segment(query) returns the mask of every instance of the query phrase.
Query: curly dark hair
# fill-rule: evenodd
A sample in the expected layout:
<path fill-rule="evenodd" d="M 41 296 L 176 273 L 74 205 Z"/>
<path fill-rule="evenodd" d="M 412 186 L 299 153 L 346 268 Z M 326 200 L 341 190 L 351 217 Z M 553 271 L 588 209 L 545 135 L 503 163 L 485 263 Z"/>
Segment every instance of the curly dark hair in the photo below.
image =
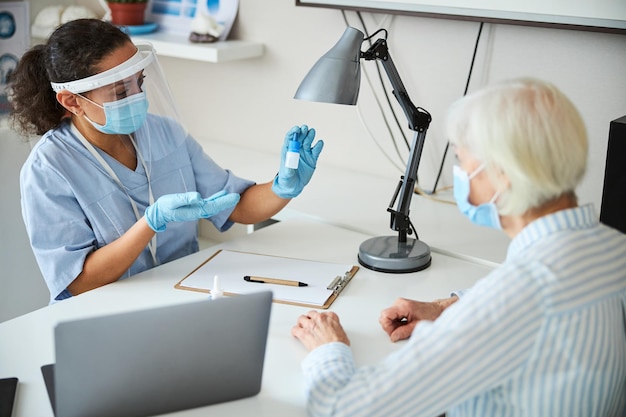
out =
<path fill-rule="evenodd" d="M 8 96 L 11 107 L 10 117 L 13 126 L 17 131 L 27 134 L 42 134 L 51 129 L 58 127 L 67 115 L 67 111 L 56 101 L 56 95 L 49 82 L 68 82 L 94 75 L 99 62 L 119 47 L 131 41 L 128 35 L 112 24 L 96 19 L 78 19 L 59 26 L 48 39 L 47 43 L 34 46 L 23 55 L 15 70 L 11 74 L 8 81 Z"/>

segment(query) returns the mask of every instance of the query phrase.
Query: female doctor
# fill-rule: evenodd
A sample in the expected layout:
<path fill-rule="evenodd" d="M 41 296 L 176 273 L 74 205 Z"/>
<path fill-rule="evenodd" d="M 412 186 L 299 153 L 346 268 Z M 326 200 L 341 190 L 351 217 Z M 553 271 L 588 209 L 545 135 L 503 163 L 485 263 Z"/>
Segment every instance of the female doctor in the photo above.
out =
<path fill-rule="evenodd" d="M 23 217 L 33 250 L 54 302 L 85 292 L 197 251 L 197 219 L 207 218 L 222 232 L 235 222 L 249 224 L 265 220 L 281 210 L 310 180 L 323 145 L 322 140 L 312 146 L 316 131 L 305 126 L 292 128 L 286 135 L 279 172 L 273 181 L 259 185 L 241 178 L 217 165 L 185 130 L 178 120 L 170 91 L 151 45 L 134 45 L 127 35 L 111 24 L 96 19 L 82 19 L 69 22 L 56 29 L 46 44 L 35 46 L 24 54 L 9 83 L 13 125 L 23 133 L 43 135 L 23 165 L 20 178 Z M 295 137 L 301 145 L 299 169 L 284 168 L 288 141 Z"/>

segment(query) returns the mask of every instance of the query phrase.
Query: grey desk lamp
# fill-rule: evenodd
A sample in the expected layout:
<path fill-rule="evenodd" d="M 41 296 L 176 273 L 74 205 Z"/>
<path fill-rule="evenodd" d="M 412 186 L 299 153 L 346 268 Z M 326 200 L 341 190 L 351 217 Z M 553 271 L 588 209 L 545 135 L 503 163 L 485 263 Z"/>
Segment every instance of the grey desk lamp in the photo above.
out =
<path fill-rule="evenodd" d="M 301 83 L 295 95 L 295 99 L 341 104 L 356 105 L 360 83 L 360 59 L 381 61 L 393 88 L 393 92 L 408 120 L 409 127 L 414 133 L 412 144 L 405 173 L 401 178 L 387 210 L 391 215 L 390 229 L 398 232 L 398 236 L 381 236 L 368 239 L 360 245 L 358 256 L 359 263 L 367 268 L 381 272 L 398 273 L 414 272 L 427 268 L 431 263 L 430 247 L 418 239 L 407 238 L 416 231 L 409 217 L 410 204 L 417 178 L 417 172 L 427 130 L 431 121 L 431 116 L 426 110 L 414 106 L 411 101 L 388 51 L 386 39 L 378 39 L 365 53 L 360 50 L 365 34 L 354 28 L 348 27 L 337 44 L 318 60 Z M 393 207 L 399 195 L 399 199 L 395 209 Z"/>

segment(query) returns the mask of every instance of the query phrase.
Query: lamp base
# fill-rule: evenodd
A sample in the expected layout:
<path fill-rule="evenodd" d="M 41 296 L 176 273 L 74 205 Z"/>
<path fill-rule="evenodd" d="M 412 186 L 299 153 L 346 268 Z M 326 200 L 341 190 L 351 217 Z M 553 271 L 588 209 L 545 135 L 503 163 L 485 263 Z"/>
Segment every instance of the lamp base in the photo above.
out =
<path fill-rule="evenodd" d="M 431 262 L 430 248 L 424 243 L 419 240 L 407 238 L 407 242 L 399 242 L 397 236 L 381 236 L 368 239 L 361 244 L 359 248 L 358 260 L 360 264 L 369 269 L 380 272 L 393 273 L 408 273 L 422 270 L 430 266 Z"/>

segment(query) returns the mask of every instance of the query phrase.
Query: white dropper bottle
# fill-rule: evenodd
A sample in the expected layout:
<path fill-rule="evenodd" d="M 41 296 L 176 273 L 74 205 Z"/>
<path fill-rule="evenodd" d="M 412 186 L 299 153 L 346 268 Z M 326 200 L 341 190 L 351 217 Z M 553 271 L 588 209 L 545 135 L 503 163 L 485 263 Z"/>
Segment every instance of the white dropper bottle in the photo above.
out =
<path fill-rule="evenodd" d="M 213 300 L 224 297 L 223 296 L 223 290 L 221 289 L 219 277 L 220 276 L 216 275 L 214 277 L 213 287 L 210 292 L 211 296 L 212 301 Z"/>
<path fill-rule="evenodd" d="M 297 169 L 299 164 L 300 152 L 300 142 L 296 139 L 298 134 L 297 132 L 293 134 L 292 138 L 289 142 L 285 160 L 285 167 L 293 169 Z"/>

